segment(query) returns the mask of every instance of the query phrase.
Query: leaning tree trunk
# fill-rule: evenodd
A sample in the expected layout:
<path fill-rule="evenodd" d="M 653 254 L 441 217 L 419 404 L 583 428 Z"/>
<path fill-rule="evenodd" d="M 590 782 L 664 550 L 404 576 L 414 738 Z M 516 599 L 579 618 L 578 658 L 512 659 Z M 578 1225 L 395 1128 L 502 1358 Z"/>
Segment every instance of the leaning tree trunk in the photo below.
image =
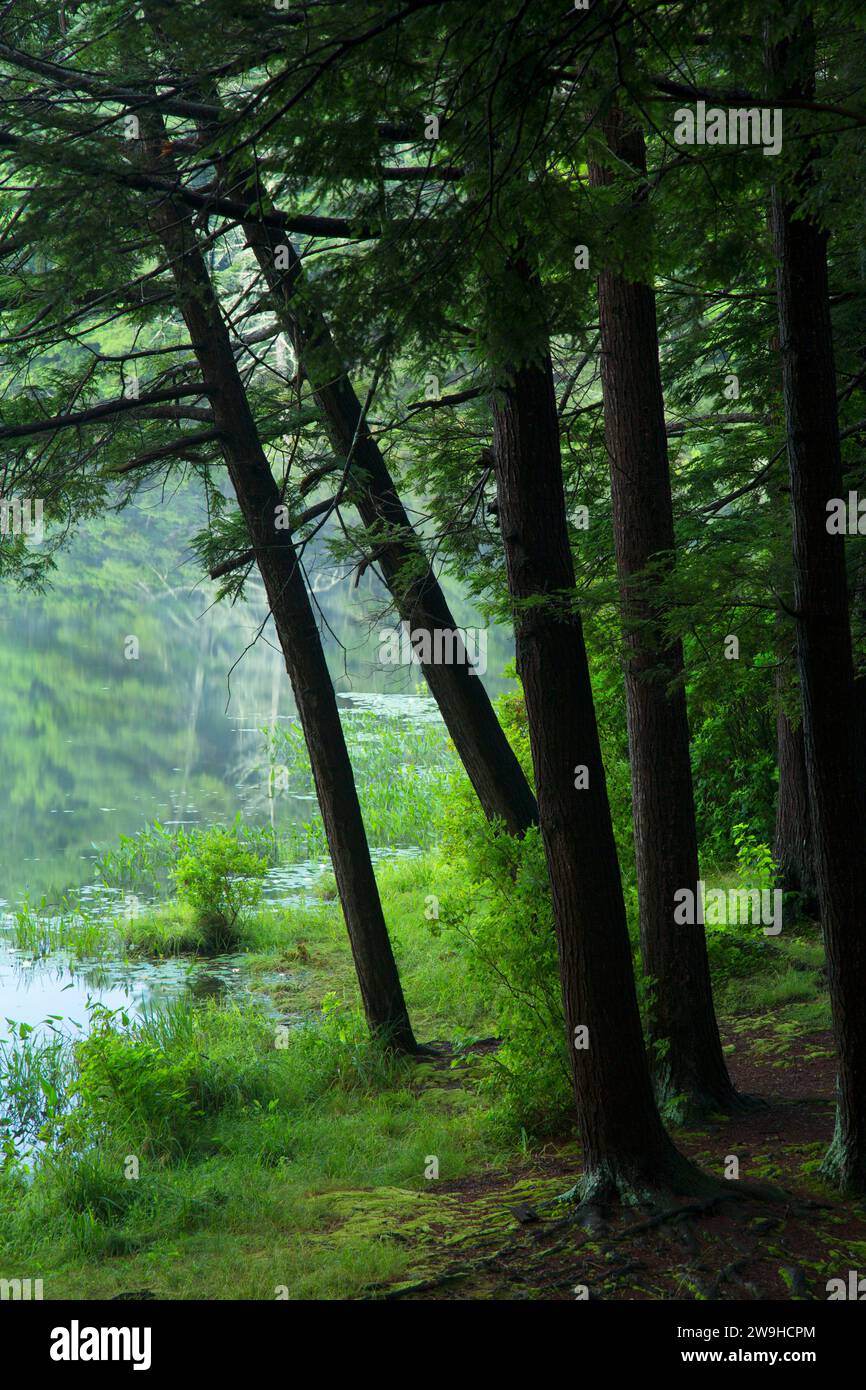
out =
<path fill-rule="evenodd" d="M 568 536 L 555 398 L 548 352 L 540 363 L 512 368 L 494 398 L 494 452 L 500 522 L 515 623 L 517 666 L 523 686 L 538 799 L 539 819 L 553 900 L 563 997 L 585 1170 L 585 1193 L 628 1193 L 661 1187 L 692 1191 L 706 1181 L 677 1151 L 663 1127 L 655 1103 L 639 1017 L 625 909 L 580 617 L 576 609 L 575 581 Z M 514 322 L 537 317 L 538 288 L 525 263 L 510 264 L 506 278 L 513 291 L 521 288 L 527 304 L 514 306 Z M 575 771 L 582 764 L 588 771 L 588 786 L 577 789 Z"/>
<path fill-rule="evenodd" d="M 331 445 L 339 457 L 351 459 L 348 494 L 371 534 L 371 548 L 400 615 L 413 633 L 458 633 L 449 606 L 405 510 L 379 446 L 367 426 L 360 403 L 336 349 L 326 319 L 298 289 L 302 265 L 290 242 L 259 222 L 244 224 L 244 231 L 268 283 L 277 317 L 294 341 L 298 356 L 322 411 Z M 509 833 L 520 835 L 538 819 L 535 798 L 494 711 L 483 684 L 464 661 L 439 662 L 421 661 L 422 671 L 486 816 L 501 819 Z M 278 244 L 290 260 L 287 270 L 277 269 L 275 255 Z M 440 644 L 433 639 L 427 649 L 435 654 Z"/>
<path fill-rule="evenodd" d="M 294 344 L 299 363 L 311 385 L 335 454 L 348 461 L 347 494 L 371 534 L 370 547 L 402 620 L 413 633 L 425 633 L 430 640 L 418 645 L 433 658 L 419 664 L 487 819 L 501 821 L 508 833 L 520 836 L 538 820 L 534 795 L 497 717 L 480 677 L 469 668 L 463 643 L 444 594 L 406 512 L 379 446 L 369 429 L 363 411 L 323 314 L 309 296 L 301 261 L 289 237 L 252 218 L 241 225 L 268 284 L 276 317 Z M 234 162 L 229 176 L 225 161 L 216 156 L 213 163 L 219 177 L 230 177 L 232 194 L 261 206 L 263 190 L 254 156 Z M 434 655 L 444 644 L 435 634 L 449 635 L 446 648 L 454 660 L 437 663 Z M 200 124 L 208 139 L 219 137 L 218 122 Z M 207 95 L 219 107 L 220 93 L 216 86 Z"/>
<path fill-rule="evenodd" d="M 654 290 L 606 268 L 598 276 L 603 403 L 610 470 L 613 525 L 626 651 L 625 679 L 643 968 L 654 984 L 648 1031 L 656 1087 L 660 1100 L 680 1099 L 685 1112 L 697 1113 L 730 1108 L 741 1104 L 726 1069 L 714 1010 L 704 925 L 674 923 L 675 893 L 685 888 L 698 895 L 699 865 L 681 641 L 666 635 L 659 583 L 673 569 L 675 538 Z M 635 202 L 644 197 L 645 149 L 642 132 L 615 108 L 604 121 L 605 140 L 617 166 L 628 165 L 641 177 Z M 591 185 L 610 185 L 615 177 L 609 164 L 590 164 Z"/>
<path fill-rule="evenodd" d="M 234 358 L 230 340 L 186 208 L 170 196 L 151 207 L 151 224 L 171 263 L 180 308 L 201 369 L 229 473 L 252 542 L 286 664 L 306 742 L 367 1019 L 372 1031 L 395 1049 L 413 1053 L 416 1047 L 376 885 L 352 770 L 330 676 L 295 548 L 288 531 L 275 527 L 281 499 L 256 426 Z M 158 160 L 162 134 L 145 146 L 152 160 Z"/>
<path fill-rule="evenodd" d="M 773 227 L 777 264 L 777 287 L 793 521 L 794 588 L 806 766 L 815 834 L 817 880 L 827 958 L 828 981 L 839 1062 L 835 1135 L 825 1162 L 825 1172 L 844 1189 L 866 1192 L 866 1010 L 863 1005 L 863 984 L 866 977 L 866 825 L 863 793 L 852 752 L 856 705 L 843 537 L 827 533 L 827 502 L 844 495 L 833 344 L 828 292 L 827 235 L 803 206 L 818 177 L 812 166 L 813 151 L 806 145 L 792 188 L 773 188 Z M 809 21 L 791 39 L 767 47 L 768 67 L 775 91 L 805 103 L 814 99 L 814 33 Z"/>

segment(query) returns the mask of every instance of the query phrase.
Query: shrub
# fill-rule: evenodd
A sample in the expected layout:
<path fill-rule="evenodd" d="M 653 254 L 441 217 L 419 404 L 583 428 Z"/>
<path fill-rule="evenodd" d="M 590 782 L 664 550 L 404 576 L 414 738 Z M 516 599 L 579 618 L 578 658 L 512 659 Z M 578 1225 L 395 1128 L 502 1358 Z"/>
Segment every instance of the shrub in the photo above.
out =
<path fill-rule="evenodd" d="M 224 1112 L 267 1101 L 273 1095 L 274 1075 L 279 1068 L 274 1025 L 263 1013 L 215 1004 L 200 1008 L 188 1000 L 179 1000 L 159 1011 L 131 1021 L 125 1013 L 94 1004 L 90 1011 L 90 1031 L 74 1048 L 74 1080 L 68 1092 L 74 1102 L 50 1132 L 57 1148 L 77 1155 L 129 1145 L 129 1152 L 154 1156 L 163 1161 L 189 1155 L 210 1143 L 210 1120 Z"/>
<path fill-rule="evenodd" d="M 181 856 L 171 873 L 179 901 L 191 909 L 197 926 L 203 933 L 205 950 L 216 952 L 231 949 L 239 940 L 239 924 L 244 914 L 259 903 L 267 864 L 261 856 L 243 847 L 234 834 L 221 827 L 213 827 L 200 836 L 194 848 Z"/>

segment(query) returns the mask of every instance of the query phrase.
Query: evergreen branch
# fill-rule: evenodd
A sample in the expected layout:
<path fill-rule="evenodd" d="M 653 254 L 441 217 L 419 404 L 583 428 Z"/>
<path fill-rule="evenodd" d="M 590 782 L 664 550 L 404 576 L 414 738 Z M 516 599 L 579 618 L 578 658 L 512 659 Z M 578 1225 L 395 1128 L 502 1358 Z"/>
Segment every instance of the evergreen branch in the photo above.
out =
<path fill-rule="evenodd" d="M 0 427 L 0 440 L 26 438 L 48 432 L 55 432 L 68 428 L 76 427 L 109 417 L 138 410 L 144 407 L 166 401 L 172 401 L 182 397 L 202 397 L 205 393 L 204 385 L 166 388 L 138 398 L 123 397 L 104 402 L 77 413 L 51 417 L 18 425 Z"/>
<path fill-rule="evenodd" d="M 109 469 L 111 474 L 125 474 L 175 456 L 188 454 L 189 450 L 204 444 L 216 441 L 222 438 L 222 432 L 216 428 L 184 434 L 177 442 L 166 444 Z"/>
<path fill-rule="evenodd" d="M 723 106 L 734 106 L 745 105 L 753 107 L 795 109 L 839 116 L 859 126 L 866 126 L 866 115 L 835 104 L 807 100 L 799 97 L 766 96 L 735 89 L 716 91 L 679 82 L 655 74 L 650 80 L 653 86 L 666 94 L 679 99 L 711 101 Z"/>

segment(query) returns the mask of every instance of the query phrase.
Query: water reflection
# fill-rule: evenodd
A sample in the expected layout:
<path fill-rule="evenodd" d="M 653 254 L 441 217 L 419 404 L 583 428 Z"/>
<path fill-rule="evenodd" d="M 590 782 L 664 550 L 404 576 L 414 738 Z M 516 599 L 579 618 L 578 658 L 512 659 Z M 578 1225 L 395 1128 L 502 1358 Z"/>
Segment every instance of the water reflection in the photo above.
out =
<path fill-rule="evenodd" d="M 310 807 L 268 798 L 268 768 L 261 729 L 295 717 L 284 665 L 268 628 L 254 641 L 266 611 L 259 588 L 252 586 L 246 603 L 213 605 L 213 586 L 200 583 L 189 559 L 188 541 L 197 523 L 179 504 L 157 515 L 132 507 L 81 533 L 60 561 L 54 587 L 44 597 L 0 591 L 0 774 L 4 791 L 0 806 L 0 905 L 46 896 L 51 901 L 90 881 L 97 853 L 156 818 L 169 825 L 231 820 L 239 810 L 251 821 L 303 819 Z M 315 578 L 326 650 L 342 704 L 348 709 L 381 712 L 398 702 L 411 723 L 438 719 L 415 667 L 384 668 L 375 662 L 383 596 L 370 568 L 356 589 L 350 576 L 328 564 L 323 536 L 307 558 Z M 487 685 L 494 689 L 510 651 L 505 636 L 491 632 Z M 457 598 L 454 616 L 462 626 L 478 620 Z M 138 659 L 126 659 L 129 636 L 136 636 Z"/>

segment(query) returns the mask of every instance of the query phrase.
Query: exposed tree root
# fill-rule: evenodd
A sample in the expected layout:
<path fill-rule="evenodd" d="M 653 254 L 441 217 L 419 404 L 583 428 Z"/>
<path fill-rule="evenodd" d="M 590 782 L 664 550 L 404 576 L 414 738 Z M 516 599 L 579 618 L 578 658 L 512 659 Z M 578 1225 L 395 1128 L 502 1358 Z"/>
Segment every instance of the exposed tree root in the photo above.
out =
<path fill-rule="evenodd" d="M 789 1195 L 782 1189 L 771 1184 L 726 1181 L 712 1177 L 684 1159 L 676 1157 L 668 1173 L 658 1177 L 627 1173 L 607 1166 L 584 1175 L 571 1188 L 539 1205 L 538 1209 L 575 1204 L 592 1222 L 616 1204 L 655 1211 L 662 1205 L 667 1209 L 671 1198 L 677 1196 L 702 1198 L 709 1206 L 719 1202 L 743 1200 L 774 1202 L 789 1200 Z M 687 1211 L 685 1207 L 669 1209 Z"/>

